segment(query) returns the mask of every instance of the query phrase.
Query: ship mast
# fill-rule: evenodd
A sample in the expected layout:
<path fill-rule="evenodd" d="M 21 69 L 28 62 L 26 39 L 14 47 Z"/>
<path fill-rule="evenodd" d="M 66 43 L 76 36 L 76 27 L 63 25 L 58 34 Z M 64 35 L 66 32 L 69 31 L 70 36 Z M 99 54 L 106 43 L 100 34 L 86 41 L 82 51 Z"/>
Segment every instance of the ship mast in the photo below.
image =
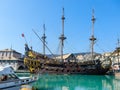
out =
<path fill-rule="evenodd" d="M 63 62 L 63 51 L 64 45 L 64 41 L 66 38 L 64 35 L 64 19 L 65 21 L 64 12 L 64 7 L 63 10 L 63 14 L 61 20 L 62 18 L 62 33 L 60 37 L 59 38 L 61 41 L 61 59 Z"/>
<path fill-rule="evenodd" d="M 45 38 L 46 40 L 45 29 L 45 23 L 43 26 L 43 31 L 44 29 L 42 38 L 43 42 L 43 53 L 45 56 L 45 45 L 46 41 Z"/>
<path fill-rule="evenodd" d="M 95 20 L 94 13 L 94 8 L 92 11 L 92 20 L 91 18 L 92 24 L 92 34 L 90 39 L 91 43 L 91 53 L 92 59 L 94 59 L 94 55 L 93 57 L 94 51 L 94 45 L 96 38 L 94 36 L 94 25 L 96 18 Z"/>

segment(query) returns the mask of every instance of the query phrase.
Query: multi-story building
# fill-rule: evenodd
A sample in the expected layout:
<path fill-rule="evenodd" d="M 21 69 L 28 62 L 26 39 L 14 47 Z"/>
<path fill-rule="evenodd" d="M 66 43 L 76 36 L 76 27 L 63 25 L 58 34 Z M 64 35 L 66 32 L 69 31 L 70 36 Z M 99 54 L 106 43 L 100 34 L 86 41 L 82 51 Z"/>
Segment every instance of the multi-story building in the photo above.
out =
<path fill-rule="evenodd" d="M 25 68 L 22 57 L 22 54 L 12 49 L 3 49 L 5 50 L 0 50 L 0 65 L 4 65 L 2 66 L 7 65 L 11 65 L 14 69 L 15 71 L 18 70 Z"/>
<path fill-rule="evenodd" d="M 120 51 L 119 53 L 107 52 L 102 55 L 106 57 L 110 57 L 110 59 L 111 59 L 113 64 L 118 64 L 119 63 L 120 65 Z"/>

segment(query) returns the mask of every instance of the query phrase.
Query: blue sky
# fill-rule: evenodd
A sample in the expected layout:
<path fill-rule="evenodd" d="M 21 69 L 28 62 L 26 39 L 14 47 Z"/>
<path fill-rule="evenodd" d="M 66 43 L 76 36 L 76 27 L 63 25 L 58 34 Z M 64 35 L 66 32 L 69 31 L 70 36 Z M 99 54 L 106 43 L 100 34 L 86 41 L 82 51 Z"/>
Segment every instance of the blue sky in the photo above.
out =
<path fill-rule="evenodd" d="M 94 7 L 96 20 L 95 25 L 95 36 L 97 39 L 95 47 L 95 51 L 101 53 L 113 51 L 116 48 L 117 44 L 117 39 L 120 38 L 120 0 L 0 0 L 0 50 L 7 48 L 12 48 L 19 52 L 24 53 L 24 48 L 25 40 L 20 36 L 23 32 L 30 47 L 31 46 L 32 46 L 34 50 L 42 53 L 42 44 L 38 37 L 33 33 L 32 29 L 33 29 L 38 33 L 40 37 L 42 37 L 43 31 L 43 24 L 47 25 L 46 26 L 47 44 L 50 49 L 53 53 L 59 53 L 59 42 L 60 42 L 58 38 L 60 36 L 62 29 L 62 24 L 61 19 L 62 13 L 62 9 L 64 6 L 65 12 L 65 36 L 68 38 L 65 40 L 65 44 L 64 53 L 72 53 L 85 52 L 89 52 L 90 50 L 90 43 L 89 39 L 91 35 L 91 31 L 92 25 L 91 20 L 92 14 L 92 10 Z M 47 49 L 46 51 L 48 53 L 49 53 Z"/>

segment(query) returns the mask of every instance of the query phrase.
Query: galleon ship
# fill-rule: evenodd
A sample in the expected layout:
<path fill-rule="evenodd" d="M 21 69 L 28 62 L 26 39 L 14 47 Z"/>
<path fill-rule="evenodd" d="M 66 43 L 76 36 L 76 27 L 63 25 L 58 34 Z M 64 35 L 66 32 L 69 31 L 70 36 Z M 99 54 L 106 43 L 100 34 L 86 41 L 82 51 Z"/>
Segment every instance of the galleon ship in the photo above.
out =
<path fill-rule="evenodd" d="M 94 75 L 102 75 L 106 74 L 106 72 L 110 69 L 111 65 L 111 59 L 109 58 L 105 58 L 107 59 L 102 61 L 98 59 L 96 60 L 92 60 L 81 62 L 69 62 L 71 61 L 67 62 L 64 62 L 60 60 L 56 59 L 53 59 L 48 57 L 41 54 L 39 54 L 31 50 L 27 51 L 29 52 L 25 52 L 28 53 L 28 57 L 27 55 L 24 59 L 24 63 L 28 68 L 31 73 L 42 73 L 42 74 L 46 73 L 50 74 L 48 73 L 57 74 L 79 74 Z M 107 65 L 106 63 L 107 60 Z"/>
<path fill-rule="evenodd" d="M 33 51 L 33 50 L 28 47 L 28 44 L 25 44 L 25 50 L 26 54 L 24 58 L 24 64 L 27 66 L 31 73 L 46 73 L 63 74 L 79 74 L 96 75 L 102 75 L 106 74 L 106 72 L 110 69 L 111 65 L 111 59 L 108 57 L 101 61 L 100 59 L 95 59 L 94 56 L 94 43 L 96 39 L 94 36 L 94 24 L 95 20 L 94 16 L 94 12 L 93 10 L 92 20 L 91 18 L 93 26 L 92 29 L 92 34 L 90 40 L 92 45 L 90 46 L 92 46 L 91 53 L 91 59 L 87 61 L 82 62 L 78 62 L 75 60 L 69 61 L 65 61 L 63 58 L 63 51 L 64 41 L 66 38 L 64 35 L 64 18 L 65 20 L 64 13 L 64 9 L 63 7 L 62 23 L 62 33 L 59 39 L 61 40 L 61 58 L 59 59 L 55 58 L 51 58 L 47 56 L 44 54 L 37 53 Z M 43 44 L 45 47 L 45 37 L 46 39 L 45 33 L 43 37 L 42 38 Z"/>

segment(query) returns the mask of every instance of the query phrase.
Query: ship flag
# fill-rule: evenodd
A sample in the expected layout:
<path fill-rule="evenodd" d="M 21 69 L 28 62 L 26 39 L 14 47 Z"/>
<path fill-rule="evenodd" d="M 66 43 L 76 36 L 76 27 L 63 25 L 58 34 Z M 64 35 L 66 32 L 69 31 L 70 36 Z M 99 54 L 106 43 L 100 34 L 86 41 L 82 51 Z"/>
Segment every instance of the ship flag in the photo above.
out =
<path fill-rule="evenodd" d="M 25 40 L 25 41 L 27 45 L 27 41 L 25 37 L 24 33 L 21 34 L 22 36 Z"/>
<path fill-rule="evenodd" d="M 24 34 L 22 32 L 22 37 L 24 37 Z"/>

